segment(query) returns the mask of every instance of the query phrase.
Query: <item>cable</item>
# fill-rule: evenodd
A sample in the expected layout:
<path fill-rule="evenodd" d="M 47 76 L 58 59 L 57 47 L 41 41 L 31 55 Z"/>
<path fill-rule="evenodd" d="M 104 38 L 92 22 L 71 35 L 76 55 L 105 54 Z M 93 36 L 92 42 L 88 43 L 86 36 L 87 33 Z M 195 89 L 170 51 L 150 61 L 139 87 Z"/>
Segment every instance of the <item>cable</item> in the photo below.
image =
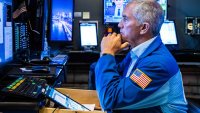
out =
<path fill-rule="evenodd" d="M 37 31 L 33 29 L 32 30 L 32 26 L 29 19 L 28 21 L 30 28 L 30 30 L 36 33 L 36 34 L 40 34 L 41 33 Z"/>
<path fill-rule="evenodd" d="M 52 113 L 54 113 L 56 110 L 57 109 L 60 107 L 56 107 L 53 111 Z"/>

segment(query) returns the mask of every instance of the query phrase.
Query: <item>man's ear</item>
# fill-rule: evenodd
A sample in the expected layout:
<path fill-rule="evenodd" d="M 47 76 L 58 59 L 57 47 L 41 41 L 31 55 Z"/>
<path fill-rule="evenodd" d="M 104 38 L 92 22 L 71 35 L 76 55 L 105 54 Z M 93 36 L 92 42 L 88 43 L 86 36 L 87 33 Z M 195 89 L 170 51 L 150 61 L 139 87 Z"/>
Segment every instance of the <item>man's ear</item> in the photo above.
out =
<path fill-rule="evenodd" d="M 150 24 L 146 22 L 141 25 L 141 29 L 140 34 L 144 34 L 147 33 L 150 27 Z"/>

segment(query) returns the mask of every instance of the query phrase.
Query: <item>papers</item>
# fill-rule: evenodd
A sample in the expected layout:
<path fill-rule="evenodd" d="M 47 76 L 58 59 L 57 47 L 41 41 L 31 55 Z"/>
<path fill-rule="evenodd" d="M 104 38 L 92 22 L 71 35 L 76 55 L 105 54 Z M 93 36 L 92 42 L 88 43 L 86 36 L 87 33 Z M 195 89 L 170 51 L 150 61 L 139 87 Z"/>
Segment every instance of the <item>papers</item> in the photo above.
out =
<path fill-rule="evenodd" d="M 21 72 L 32 72 L 32 69 L 31 68 L 27 68 L 23 67 L 25 68 L 21 68 L 19 69 L 23 71 Z"/>
<path fill-rule="evenodd" d="M 83 105 L 92 111 L 94 111 L 95 105 L 96 104 L 83 104 Z"/>

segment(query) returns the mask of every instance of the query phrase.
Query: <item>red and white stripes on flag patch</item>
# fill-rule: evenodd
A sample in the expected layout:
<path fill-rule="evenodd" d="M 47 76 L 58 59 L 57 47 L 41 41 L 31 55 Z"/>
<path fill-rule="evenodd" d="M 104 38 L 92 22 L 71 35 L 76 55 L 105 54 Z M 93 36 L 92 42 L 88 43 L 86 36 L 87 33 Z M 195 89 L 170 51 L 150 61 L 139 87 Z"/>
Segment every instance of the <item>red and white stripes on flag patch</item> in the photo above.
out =
<path fill-rule="evenodd" d="M 140 70 L 138 69 L 136 69 L 130 77 L 130 79 L 140 86 L 143 90 L 144 89 L 149 85 L 149 83 L 153 80 L 144 73 Z"/>

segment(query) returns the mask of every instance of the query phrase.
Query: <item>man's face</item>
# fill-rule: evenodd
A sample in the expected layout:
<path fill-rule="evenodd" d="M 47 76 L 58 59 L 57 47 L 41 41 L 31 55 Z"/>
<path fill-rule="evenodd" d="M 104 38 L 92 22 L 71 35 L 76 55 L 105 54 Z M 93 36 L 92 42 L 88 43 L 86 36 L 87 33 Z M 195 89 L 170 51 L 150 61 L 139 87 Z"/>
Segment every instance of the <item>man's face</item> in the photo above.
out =
<path fill-rule="evenodd" d="M 116 7 L 119 8 L 123 7 L 123 4 L 124 0 L 114 0 Z"/>
<path fill-rule="evenodd" d="M 129 42 L 132 47 L 133 45 L 133 47 L 137 45 L 137 43 L 140 33 L 140 25 L 138 21 L 133 17 L 132 11 L 132 7 L 134 7 L 134 5 L 133 4 L 129 4 L 128 6 L 127 4 L 127 8 L 126 6 L 122 14 L 123 18 L 122 19 L 118 25 L 119 29 L 120 27 L 120 32 L 122 36 L 123 42 Z"/>

